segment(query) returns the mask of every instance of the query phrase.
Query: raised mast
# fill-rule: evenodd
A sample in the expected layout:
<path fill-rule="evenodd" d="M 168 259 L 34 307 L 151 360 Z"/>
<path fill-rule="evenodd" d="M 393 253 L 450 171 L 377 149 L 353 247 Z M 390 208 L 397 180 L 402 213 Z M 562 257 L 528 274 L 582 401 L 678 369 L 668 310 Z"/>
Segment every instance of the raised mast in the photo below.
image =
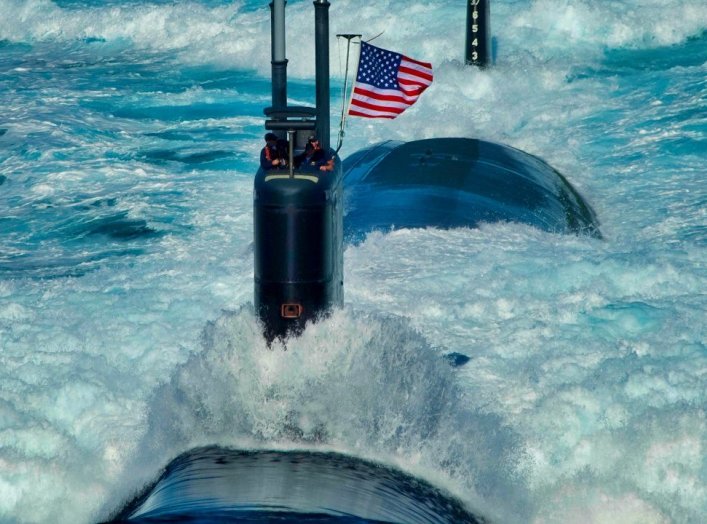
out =
<path fill-rule="evenodd" d="M 271 62 L 272 80 L 272 109 L 279 112 L 287 107 L 287 66 L 285 32 L 285 0 L 275 0 L 270 4 L 271 12 L 271 54 L 272 58 Z"/>
<path fill-rule="evenodd" d="M 329 67 L 329 22 L 328 11 L 331 4 L 326 0 L 314 0 L 315 12 L 315 42 L 316 94 L 316 106 L 317 110 L 316 123 L 317 135 L 324 150 L 328 151 L 330 147 L 330 90 Z"/>

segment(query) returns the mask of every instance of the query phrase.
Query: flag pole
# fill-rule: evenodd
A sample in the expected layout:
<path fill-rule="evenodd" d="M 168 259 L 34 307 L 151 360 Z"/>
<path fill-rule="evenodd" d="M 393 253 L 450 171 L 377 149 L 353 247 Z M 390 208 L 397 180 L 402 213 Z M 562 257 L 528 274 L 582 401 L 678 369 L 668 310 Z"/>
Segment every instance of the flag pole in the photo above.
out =
<path fill-rule="evenodd" d="M 346 117 L 346 113 L 347 105 L 345 100 L 347 96 L 348 75 L 351 40 L 355 38 L 361 38 L 362 34 L 338 34 L 335 36 L 345 38 L 347 41 L 347 47 L 345 71 L 344 85 L 343 89 L 342 104 L 342 109 L 340 121 L 340 127 L 338 136 L 337 147 L 335 152 L 337 155 L 343 144 L 344 129 Z"/>

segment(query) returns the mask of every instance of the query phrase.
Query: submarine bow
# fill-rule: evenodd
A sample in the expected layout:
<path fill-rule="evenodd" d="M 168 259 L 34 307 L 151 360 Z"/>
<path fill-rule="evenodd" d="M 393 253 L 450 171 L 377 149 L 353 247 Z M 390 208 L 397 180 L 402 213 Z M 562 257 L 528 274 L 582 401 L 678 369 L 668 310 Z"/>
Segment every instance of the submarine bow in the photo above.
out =
<path fill-rule="evenodd" d="M 387 141 L 360 150 L 344 160 L 345 208 L 345 238 L 350 241 L 359 241 L 370 231 L 396 228 L 435 227 L 444 228 L 475 227 L 484 222 L 514 222 L 528 224 L 549 232 L 590 235 L 601 238 L 598 221 L 592 208 L 560 173 L 538 157 L 509 146 L 483 140 L 467 138 L 435 138 L 408 142 Z"/>

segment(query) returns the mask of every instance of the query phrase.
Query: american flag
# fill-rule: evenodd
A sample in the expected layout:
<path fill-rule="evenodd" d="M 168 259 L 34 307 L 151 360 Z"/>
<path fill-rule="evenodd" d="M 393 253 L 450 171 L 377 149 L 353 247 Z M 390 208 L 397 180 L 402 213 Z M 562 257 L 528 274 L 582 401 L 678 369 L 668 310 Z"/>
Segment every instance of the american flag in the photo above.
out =
<path fill-rule="evenodd" d="M 433 82 L 432 64 L 412 59 L 403 55 L 362 42 L 357 76 L 348 115 L 372 118 L 394 118 L 414 103 L 428 86 Z"/>

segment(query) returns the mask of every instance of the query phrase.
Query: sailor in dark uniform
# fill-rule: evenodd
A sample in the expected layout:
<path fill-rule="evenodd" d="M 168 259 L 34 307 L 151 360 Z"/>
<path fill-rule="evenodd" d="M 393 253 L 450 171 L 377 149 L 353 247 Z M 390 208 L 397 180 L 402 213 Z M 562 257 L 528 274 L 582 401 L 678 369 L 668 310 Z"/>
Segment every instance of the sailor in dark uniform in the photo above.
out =
<path fill-rule="evenodd" d="M 321 148 L 319 140 L 313 135 L 308 138 L 308 142 L 303 153 L 298 156 L 295 165 L 302 169 L 308 169 L 325 171 L 329 171 L 333 170 L 333 159 L 327 159 L 324 150 Z"/>
<path fill-rule="evenodd" d="M 265 170 L 269 170 L 286 167 L 286 162 L 281 157 L 281 155 L 278 151 L 277 145 L 278 137 L 273 133 L 270 132 L 265 135 L 266 144 L 261 151 L 260 158 L 260 165 Z"/>

